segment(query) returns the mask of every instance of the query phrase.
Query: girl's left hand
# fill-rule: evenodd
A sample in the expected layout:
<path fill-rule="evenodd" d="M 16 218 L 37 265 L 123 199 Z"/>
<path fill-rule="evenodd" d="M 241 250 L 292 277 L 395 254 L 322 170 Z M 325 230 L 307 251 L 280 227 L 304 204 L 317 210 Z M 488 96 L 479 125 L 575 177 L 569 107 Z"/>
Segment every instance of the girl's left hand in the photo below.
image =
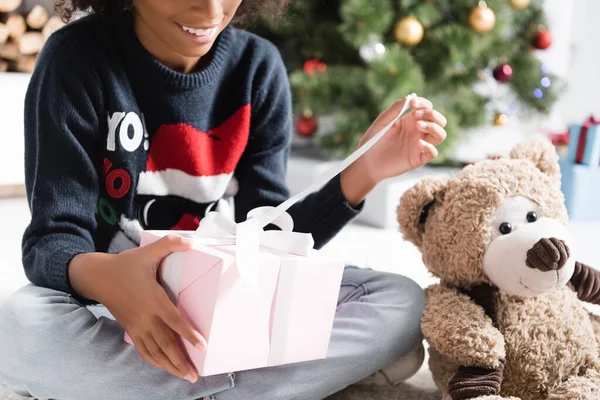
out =
<path fill-rule="evenodd" d="M 348 200 L 352 204 L 358 204 L 377 184 L 385 179 L 397 176 L 422 166 L 433 160 L 438 154 L 436 147 L 446 139 L 445 127 L 447 122 L 445 117 L 439 112 L 433 109 L 432 103 L 427 99 L 419 97 L 413 97 L 411 101 L 412 112 L 403 116 L 396 123 L 370 150 L 343 172 L 341 176 L 342 190 Z M 359 147 L 365 143 L 393 120 L 403 108 L 406 98 L 398 101 L 388 109 L 381 113 L 361 139 Z"/>
<path fill-rule="evenodd" d="M 445 127 L 447 122 L 445 117 L 433 108 L 432 104 L 429 100 L 419 97 L 414 97 L 411 101 L 412 112 L 403 116 L 392 128 L 370 151 L 362 156 L 365 165 L 376 184 L 385 179 L 397 176 L 422 166 L 433 160 L 438 154 L 436 147 L 446 139 Z M 371 126 L 361 140 L 360 147 L 393 120 L 403 108 L 406 98 L 397 102 L 379 116 Z"/>

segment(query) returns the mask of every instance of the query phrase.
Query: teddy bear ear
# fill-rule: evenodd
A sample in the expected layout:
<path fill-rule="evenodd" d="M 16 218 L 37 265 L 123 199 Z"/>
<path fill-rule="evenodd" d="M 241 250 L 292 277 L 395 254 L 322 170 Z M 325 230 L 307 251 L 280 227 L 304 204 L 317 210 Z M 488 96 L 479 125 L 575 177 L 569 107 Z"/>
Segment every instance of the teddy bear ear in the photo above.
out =
<path fill-rule="evenodd" d="M 421 246 L 425 223 L 431 208 L 434 204 L 439 204 L 442 200 L 448 184 L 448 178 L 428 177 L 420 181 L 402 195 L 397 210 L 397 218 L 400 230 L 405 239 L 409 241 L 419 248 Z"/>
<path fill-rule="evenodd" d="M 510 153 L 510 159 L 526 160 L 530 161 L 540 170 L 547 175 L 556 180 L 560 181 L 560 169 L 558 159 L 558 155 L 554 146 L 548 139 L 542 138 L 534 138 L 523 141 L 515 146 Z"/>

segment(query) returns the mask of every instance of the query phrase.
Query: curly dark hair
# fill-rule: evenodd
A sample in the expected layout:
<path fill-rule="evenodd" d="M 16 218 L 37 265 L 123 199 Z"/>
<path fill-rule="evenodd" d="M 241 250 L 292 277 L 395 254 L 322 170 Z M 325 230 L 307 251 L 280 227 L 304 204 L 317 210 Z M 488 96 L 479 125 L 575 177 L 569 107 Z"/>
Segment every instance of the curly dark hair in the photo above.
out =
<path fill-rule="evenodd" d="M 90 10 L 97 14 L 108 16 L 119 16 L 132 12 L 133 8 L 133 0 L 55 0 L 55 10 L 65 22 L 68 22 L 76 11 L 82 11 L 86 12 Z M 286 7 L 291 0 L 243 0 L 233 20 L 234 24 L 247 25 L 266 15 L 273 17 L 279 17 L 284 11 Z"/>

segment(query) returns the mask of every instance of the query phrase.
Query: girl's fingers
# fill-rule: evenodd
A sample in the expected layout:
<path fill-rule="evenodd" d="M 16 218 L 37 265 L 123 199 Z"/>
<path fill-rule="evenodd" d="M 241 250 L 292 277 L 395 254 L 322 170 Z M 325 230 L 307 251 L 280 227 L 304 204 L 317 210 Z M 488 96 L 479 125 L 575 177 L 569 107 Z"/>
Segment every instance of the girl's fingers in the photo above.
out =
<path fill-rule="evenodd" d="M 134 342 L 134 346 L 142 358 L 143 359 L 148 363 L 158 368 L 161 368 L 159 364 L 156 360 L 154 360 L 150 353 L 141 337 L 132 338 L 132 341 Z"/>
<path fill-rule="evenodd" d="M 165 370 L 174 376 L 176 376 L 187 380 L 193 383 L 195 382 L 192 377 L 185 374 L 180 373 L 163 351 L 158 344 L 151 333 L 149 331 L 144 337 L 144 343 L 149 353 L 153 360 L 157 362 L 160 368 Z"/>
<path fill-rule="evenodd" d="M 445 127 L 447 123 L 447 119 L 439 112 L 433 109 L 429 109 L 425 110 L 421 109 L 418 109 L 412 112 L 417 120 L 422 120 L 436 123 L 442 127 Z"/>
<path fill-rule="evenodd" d="M 436 158 L 438 156 L 438 152 L 437 148 L 430 143 L 427 142 L 421 139 L 419 139 L 419 143 L 422 149 L 421 157 L 421 161 L 422 165 L 424 165 Z"/>
<path fill-rule="evenodd" d="M 432 109 L 433 107 L 432 103 L 428 100 L 426 98 L 420 97 L 416 97 L 412 99 L 411 103 L 411 107 L 415 109 Z"/>
<path fill-rule="evenodd" d="M 203 351 L 206 351 L 207 343 L 204 337 L 196 330 L 193 327 L 181 314 L 175 305 L 170 300 L 162 288 L 158 293 L 160 298 L 158 314 L 167 326 L 176 333 L 180 335 L 194 346 Z"/>
<path fill-rule="evenodd" d="M 441 143 L 445 140 L 447 135 L 445 130 L 439 125 L 437 123 L 429 122 L 421 120 L 417 122 L 417 126 L 420 132 L 426 134 L 426 140 L 430 143 L 435 146 Z"/>
<path fill-rule="evenodd" d="M 157 344 L 170 361 L 172 365 L 176 368 L 179 373 L 178 376 L 189 377 L 194 380 L 197 379 L 197 374 L 194 367 L 191 365 L 183 351 L 180 343 L 171 329 L 159 320 L 155 325 L 152 334 Z"/>
<path fill-rule="evenodd" d="M 168 235 L 147 246 L 139 249 L 157 263 L 172 253 L 185 251 L 190 249 L 192 245 L 191 240 L 177 235 Z"/>
<path fill-rule="evenodd" d="M 404 106 L 406 101 L 406 97 L 402 99 L 397 101 L 391 106 L 387 109 L 380 113 L 374 122 L 372 126 L 385 126 L 389 124 L 394 118 L 396 118 Z"/>

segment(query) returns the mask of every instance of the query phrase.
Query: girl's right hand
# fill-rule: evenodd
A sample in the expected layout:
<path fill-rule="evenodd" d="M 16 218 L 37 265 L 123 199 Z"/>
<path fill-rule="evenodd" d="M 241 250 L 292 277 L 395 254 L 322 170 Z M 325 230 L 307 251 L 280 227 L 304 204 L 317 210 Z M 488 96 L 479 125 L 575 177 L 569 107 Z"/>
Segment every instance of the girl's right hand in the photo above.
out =
<path fill-rule="evenodd" d="M 191 242 L 178 236 L 169 235 L 150 245 L 126 251 L 116 255 L 93 253 L 77 255 L 71 262 L 69 269 L 69 276 L 73 287 L 80 295 L 97 301 L 105 306 L 128 333 L 141 357 L 149 363 L 170 373 L 194 383 L 198 377 L 198 373 L 188 360 L 176 335 L 177 334 L 202 350 L 206 350 L 206 341 L 179 312 L 157 280 L 157 273 L 161 260 L 171 253 L 185 251 L 190 248 Z"/>

